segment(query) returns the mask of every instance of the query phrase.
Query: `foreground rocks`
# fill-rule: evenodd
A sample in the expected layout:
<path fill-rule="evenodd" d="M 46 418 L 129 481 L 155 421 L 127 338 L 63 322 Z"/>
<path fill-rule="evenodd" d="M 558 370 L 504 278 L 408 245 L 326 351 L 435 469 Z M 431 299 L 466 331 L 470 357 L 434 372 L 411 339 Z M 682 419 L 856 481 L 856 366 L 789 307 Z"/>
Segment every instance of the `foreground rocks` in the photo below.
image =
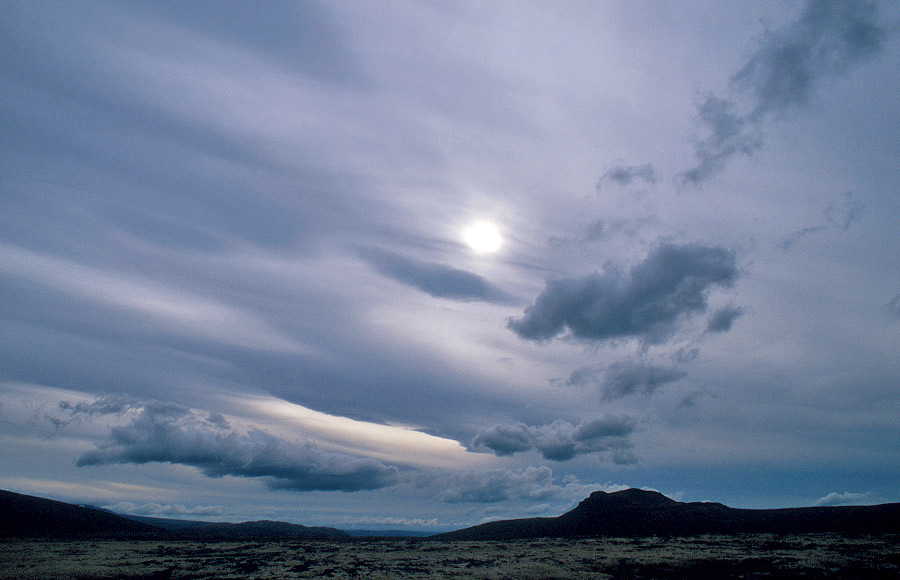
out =
<path fill-rule="evenodd" d="M 75 541 L 20 539 L 0 542 L 0 580 L 62 579 L 98 580 L 115 579 L 301 579 L 306 578 L 405 579 L 614 579 L 749 578 L 758 579 L 892 579 L 900 577 L 900 538 L 890 535 L 848 537 L 831 534 L 791 535 L 753 534 L 664 538 L 547 539 L 482 542 L 418 540 L 337 540 L 249 542 L 143 541 Z"/>

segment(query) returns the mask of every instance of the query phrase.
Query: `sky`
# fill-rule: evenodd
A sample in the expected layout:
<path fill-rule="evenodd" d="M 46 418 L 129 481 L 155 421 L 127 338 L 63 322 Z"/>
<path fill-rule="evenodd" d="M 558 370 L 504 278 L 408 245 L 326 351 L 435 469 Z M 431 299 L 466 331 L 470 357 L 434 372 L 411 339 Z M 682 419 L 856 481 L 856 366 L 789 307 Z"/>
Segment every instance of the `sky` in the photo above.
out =
<path fill-rule="evenodd" d="M 448 530 L 500 518 L 559 515 L 596 490 L 650 488 L 682 501 L 715 501 L 747 508 L 898 502 L 900 495 L 900 9 L 895 2 L 767 0 L 755 2 L 551 1 L 57 2 L 1 0 L 0 10 L 0 488 L 142 515 L 233 521 L 269 519 L 353 529 Z"/>

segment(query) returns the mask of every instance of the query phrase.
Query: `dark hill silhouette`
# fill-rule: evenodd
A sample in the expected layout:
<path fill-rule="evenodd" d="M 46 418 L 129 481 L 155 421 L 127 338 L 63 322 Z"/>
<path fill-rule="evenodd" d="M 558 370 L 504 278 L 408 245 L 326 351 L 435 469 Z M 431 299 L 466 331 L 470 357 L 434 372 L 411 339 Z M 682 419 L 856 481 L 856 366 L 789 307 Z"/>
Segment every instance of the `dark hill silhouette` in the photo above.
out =
<path fill-rule="evenodd" d="M 266 520 L 235 523 L 207 522 L 134 516 L 122 516 L 133 520 L 145 523 L 176 533 L 180 536 L 206 540 L 279 538 L 278 539 L 346 538 L 351 536 L 346 532 L 335 528 L 323 527 L 311 527 L 283 522 Z"/>
<path fill-rule="evenodd" d="M 159 538 L 168 536 L 167 532 L 147 524 L 134 521 L 106 511 L 0 490 L 0 537 L 28 537 L 81 539 L 86 538 Z"/>
<path fill-rule="evenodd" d="M 349 538 L 349 534 L 336 528 L 310 527 L 283 522 L 265 521 L 237 523 L 220 523 L 125 516 L 100 508 L 82 506 L 0 490 L 0 537 L 87 539 L 196 539 L 205 540 L 250 539 L 320 539 Z"/>
<path fill-rule="evenodd" d="M 502 540 L 541 537 L 684 536 L 706 534 L 777 533 L 818 533 L 863 534 L 900 533 L 900 503 L 865 506 L 817 507 L 773 509 L 734 509 L 718 503 L 695 502 L 687 503 L 677 502 L 657 492 L 633 489 L 612 493 L 594 492 L 574 509 L 558 517 L 517 519 L 498 521 L 433 536 L 434 539 L 469 540 Z"/>

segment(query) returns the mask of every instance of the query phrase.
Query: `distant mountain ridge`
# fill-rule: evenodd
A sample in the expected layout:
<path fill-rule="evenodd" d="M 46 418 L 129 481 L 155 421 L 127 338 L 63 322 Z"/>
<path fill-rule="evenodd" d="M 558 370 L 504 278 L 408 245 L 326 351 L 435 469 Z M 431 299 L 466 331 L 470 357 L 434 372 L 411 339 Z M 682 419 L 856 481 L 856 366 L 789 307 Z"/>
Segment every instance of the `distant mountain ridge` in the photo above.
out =
<path fill-rule="evenodd" d="M 706 534 L 778 533 L 900 534 L 900 503 L 863 506 L 818 507 L 769 509 L 736 509 L 717 503 L 675 501 L 657 492 L 633 489 L 617 492 L 594 492 L 574 509 L 558 517 L 529 518 L 497 521 L 429 537 L 441 540 L 504 540 L 545 537 L 684 536 Z M 219 523 L 120 515 L 104 509 L 82 506 L 0 490 L 0 538 L 129 539 L 193 539 L 206 541 L 264 539 L 347 539 L 360 535 L 380 535 L 368 533 L 356 534 L 334 528 L 305 526 L 283 522 L 263 521 L 236 523 Z M 400 531 L 384 532 L 384 536 L 401 536 Z"/>
<path fill-rule="evenodd" d="M 212 540 L 241 539 L 325 539 L 350 538 L 348 533 L 335 528 L 311 527 L 283 522 L 263 521 L 236 523 L 224 523 L 166 519 L 121 515 L 104 509 L 77 505 L 0 490 L 0 537 L 24 537 L 80 539 L 185 539 Z"/>
<path fill-rule="evenodd" d="M 682 536 L 706 534 L 777 533 L 818 533 L 865 534 L 900 533 L 900 503 L 863 506 L 818 507 L 769 509 L 736 509 L 717 503 L 696 502 L 684 503 L 673 500 L 657 492 L 633 489 L 610 493 L 599 491 L 593 493 L 572 510 L 558 517 L 532 518 L 496 521 L 433 536 L 434 539 L 459 540 L 505 540 L 525 538 L 546 537 Z"/>
<path fill-rule="evenodd" d="M 166 531 L 144 523 L 131 520 L 110 512 L 7 491 L 0 490 L 0 537 L 26 537 L 83 539 L 90 538 L 162 538 L 168 535 Z"/>
<path fill-rule="evenodd" d="M 125 515 L 127 519 L 144 523 L 175 533 L 183 537 L 188 536 L 192 538 L 207 540 L 231 539 L 268 538 L 301 539 L 322 538 L 347 538 L 351 535 L 339 529 L 327 527 L 312 527 L 284 522 L 267 520 L 251 521 L 239 523 L 192 521 Z"/>

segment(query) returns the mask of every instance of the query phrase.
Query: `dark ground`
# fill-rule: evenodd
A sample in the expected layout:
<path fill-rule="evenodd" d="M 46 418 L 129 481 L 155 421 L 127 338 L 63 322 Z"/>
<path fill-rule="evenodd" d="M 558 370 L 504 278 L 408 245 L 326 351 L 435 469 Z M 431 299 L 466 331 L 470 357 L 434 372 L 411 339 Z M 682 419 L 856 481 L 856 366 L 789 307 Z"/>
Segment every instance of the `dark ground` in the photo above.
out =
<path fill-rule="evenodd" d="M 508 541 L 460 542 L 405 539 L 376 539 L 246 542 L 151 541 L 92 540 L 81 541 L 5 539 L 0 544 L 0 579 L 53 579 L 78 580 L 96 579 L 331 578 L 377 579 L 383 578 L 540 579 L 666 579 L 697 578 L 782 579 L 900 579 L 900 537 L 893 535 L 847 537 L 829 534 L 789 535 L 755 534 L 739 536 L 706 536 L 673 538 L 540 539 Z"/>

